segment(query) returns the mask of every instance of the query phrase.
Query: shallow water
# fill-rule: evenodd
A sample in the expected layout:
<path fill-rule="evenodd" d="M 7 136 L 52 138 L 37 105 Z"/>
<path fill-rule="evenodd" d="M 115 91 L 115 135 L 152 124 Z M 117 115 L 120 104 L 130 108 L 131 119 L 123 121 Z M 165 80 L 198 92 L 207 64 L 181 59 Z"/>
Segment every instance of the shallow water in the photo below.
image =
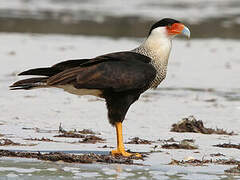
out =
<path fill-rule="evenodd" d="M 220 170 L 226 167 L 223 166 L 217 167 L 211 167 L 211 171 L 207 170 L 210 167 L 194 167 L 190 168 L 184 167 L 179 167 L 173 168 L 167 165 L 156 168 L 143 167 L 122 165 L 102 165 L 104 164 L 98 165 L 95 164 L 93 165 L 67 164 L 63 163 L 51 163 L 32 160 L 27 160 L 23 159 L 19 160 L 13 159 L 8 158 L 8 159 L 1 160 L 0 177 L 5 177 L 11 179 L 47 179 L 45 178 L 52 179 L 180 179 L 178 180 L 187 179 L 210 179 L 208 180 L 216 179 L 223 180 L 230 179 L 234 180 L 239 178 L 239 176 L 233 176 L 222 174 Z"/>
<path fill-rule="evenodd" d="M 166 17 L 174 18 L 183 22 L 190 27 L 192 33 L 192 38 L 216 38 L 216 37 L 236 39 L 240 38 L 239 29 L 240 31 L 240 4 L 239 0 L 163 0 L 131 0 L 131 2 L 124 0 L 118 2 L 109 0 L 87 0 L 83 1 L 77 0 L 70 0 L 66 1 L 60 0 L 8 0 L 0 0 L 0 32 L 21 32 L 44 33 L 80 34 L 89 35 L 105 36 L 117 38 L 122 37 L 145 37 L 148 33 L 148 28 L 156 21 Z"/>
<path fill-rule="evenodd" d="M 94 164 L 71 164 L 58 162 L 54 163 L 28 159 L 6 158 L 1 158 L 0 174 L 1 178 L 18 179 L 45 179 L 47 175 L 52 179 L 66 178 L 105 179 L 224 179 L 236 179 L 240 177 L 227 175 L 223 171 L 234 166 L 218 165 L 211 165 L 199 167 L 186 166 L 186 167 L 167 165 L 173 159 L 182 160 L 188 157 L 211 159 L 210 153 L 222 153 L 227 158 L 239 159 L 239 150 L 219 148 L 211 146 L 220 143 L 239 143 L 239 135 L 234 136 L 218 135 L 207 135 L 191 133 L 176 133 L 170 132 L 171 125 L 192 114 L 198 119 L 202 119 L 206 127 L 216 127 L 240 133 L 240 101 L 239 76 L 240 64 L 239 53 L 240 41 L 213 39 L 184 41 L 175 39 L 173 43 L 172 53 L 170 58 L 167 79 L 156 89 L 144 93 L 138 102 L 131 107 L 124 122 L 124 141 L 136 136 L 148 140 L 168 139 L 172 137 L 177 140 L 194 138 L 199 150 L 169 150 L 160 148 L 162 143 L 157 143 L 150 145 L 142 145 L 126 144 L 127 149 L 140 152 L 150 152 L 156 144 L 161 152 L 152 153 L 145 161 L 137 160 L 145 166 Z M 1 65 L 0 70 L 0 133 L 13 141 L 27 144 L 32 143 L 36 146 L 4 146 L 0 149 L 43 151 L 89 152 L 108 153 L 110 148 L 102 149 L 102 145 L 115 146 L 115 130 L 108 124 L 105 105 L 103 101 L 94 97 L 77 97 L 56 89 L 42 89 L 30 91 L 9 91 L 8 86 L 20 78 L 16 74 L 28 68 L 48 66 L 65 59 L 91 57 L 108 52 L 132 49 L 138 45 L 141 39 L 115 39 L 99 37 L 23 34 L 0 33 L 0 38 L 3 45 L 0 50 Z M 76 143 L 77 139 L 69 138 L 58 138 L 54 137 L 57 133 L 60 122 L 66 130 L 81 129 L 90 129 L 101 133 L 101 137 L 106 139 L 106 143 L 88 144 Z M 60 142 L 46 142 L 26 141 L 25 138 L 41 138 L 43 137 L 52 139 Z"/>

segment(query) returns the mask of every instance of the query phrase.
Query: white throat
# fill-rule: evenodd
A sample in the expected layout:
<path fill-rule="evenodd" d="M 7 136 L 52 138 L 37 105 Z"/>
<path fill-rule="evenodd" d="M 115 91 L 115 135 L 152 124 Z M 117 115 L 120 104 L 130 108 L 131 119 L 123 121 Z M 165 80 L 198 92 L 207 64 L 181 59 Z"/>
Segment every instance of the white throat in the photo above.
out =
<path fill-rule="evenodd" d="M 146 50 L 151 51 L 151 54 L 155 56 L 151 58 L 154 60 L 157 61 L 166 61 L 166 64 L 170 53 L 171 47 L 171 38 L 167 35 L 166 28 L 164 27 L 161 27 L 154 29 L 149 36 L 144 42 L 142 45 Z"/>
<path fill-rule="evenodd" d="M 155 29 L 154 29 L 145 41 L 137 48 L 132 51 L 142 54 L 151 58 L 152 60 L 152 65 L 156 68 L 157 72 L 157 76 L 156 77 L 152 83 L 151 87 L 155 89 L 166 76 L 168 61 L 169 56 L 171 49 L 172 38 L 171 37 L 167 35 L 167 31 L 165 27 L 159 27 Z"/>

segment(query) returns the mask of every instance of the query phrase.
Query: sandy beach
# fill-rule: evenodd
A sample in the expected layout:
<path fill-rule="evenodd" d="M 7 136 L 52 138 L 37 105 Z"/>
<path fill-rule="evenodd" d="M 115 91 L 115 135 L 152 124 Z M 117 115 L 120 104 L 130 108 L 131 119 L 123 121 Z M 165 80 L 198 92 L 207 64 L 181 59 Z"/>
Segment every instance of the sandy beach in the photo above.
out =
<path fill-rule="evenodd" d="M 0 176 L 21 179 L 43 178 L 47 175 L 53 179 L 63 178 L 100 179 L 135 179 L 139 178 L 146 179 L 238 179 L 239 176 L 228 175 L 223 171 L 235 165 L 221 165 L 210 163 L 202 166 L 180 165 L 168 165 L 172 160 L 201 159 L 230 159 L 239 160 L 239 149 L 214 147 L 213 145 L 226 143 L 239 144 L 239 135 L 211 135 L 196 133 L 182 133 L 170 132 L 172 124 L 179 122 L 183 118 L 194 115 L 196 119 L 202 120 L 205 126 L 211 128 L 222 128 L 227 131 L 239 134 L 240 98 L 239 80 L 240 60 L 238 55 L 239 41 L 216 39 L 194 39 L 190 41 L 175 39 L 173 43 L 173 48 L 170 58 L 167 79 L 155 90 L 147 91 L 130 109 L 124 122 L 124 141 L 128 142 L 132 138 L 137 137 L 155 142 L 148 144 L 126 144 L 126 148 L 136 152 L 152 152 L 143 160 L 133 160 L 145 166 L 110 164 L 80 164 L 58 163 L 40 161 L 35 159 L 1 158 Z M 132 49 L 137 46 L 142 39 L 126 38 L 114 39 L 94 36 L 88 37 L 77 35 L 50 35 L 7 33 L 1 33 L 0 38 L 2 43 L 0 57 L 1 61 L 0 82 L 0 132 L 2 138 L 9 139 L 16 143 L 24 144 L 25 146 L 20 145 L 1 146 L 1 149 L 10 150 L 50 152 L 55 151 L 71 152 L 76 154 L 90 152 L 101 154 L 108 154 L 112 147 L 115 147 L 115 129 L 109 125 L 104 101 L 91 96 L 79 97 L 66 93 L 58 89 L 42 89 L 30 91 L 9 91 L 8 85 L 19 79 L 16 74 L 29 68 L 50 66 L 61 60 L 89 57 L 93 57 L 108 52 Z M 77 138 L 64 138 L 54 137 L 58 132 L 60 122 L 62 127 L 67 130 L 75 130 L 90 129 L 101 134 L 98 137 L 104 138 L 105 142 L 93 144 L 79 143 Z M 192 150 L 178 149 L 165 149 L 161 147 L 170 137 L 178 142 L 184 139 L 193 139 L 197 149 Z M 47 138 L 53 140 L 52 142 L 28 140 L 30 138 Z M 210 156 L 217 153 L 223 155 L 219 157 Z M 106 148 L 101 148 L 106 144 Z"/>

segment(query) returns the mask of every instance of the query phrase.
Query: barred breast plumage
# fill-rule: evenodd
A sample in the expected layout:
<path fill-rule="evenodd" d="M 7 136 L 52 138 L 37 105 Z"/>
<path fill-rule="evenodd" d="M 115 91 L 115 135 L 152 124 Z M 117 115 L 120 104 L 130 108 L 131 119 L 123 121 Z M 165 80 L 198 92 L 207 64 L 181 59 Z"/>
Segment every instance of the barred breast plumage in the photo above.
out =
<path fill-rule="evenodd" d="M 153 39 L 152 38 L 148 38 L 142 45 L 132 51 L 136 52 L 143 55 L 150 57 L 152 60 L 151 64 L 154 66 L 157 72 L 155 79 L 152 81 L 149 87 L 150 88 L 157 88 L 158 85 L 165 79 L 167 72 L 167 68 L 169 55 L 171 50 L 171 40 L 169 39 L 159 38 L 159 41 L 157 38 Z"/>

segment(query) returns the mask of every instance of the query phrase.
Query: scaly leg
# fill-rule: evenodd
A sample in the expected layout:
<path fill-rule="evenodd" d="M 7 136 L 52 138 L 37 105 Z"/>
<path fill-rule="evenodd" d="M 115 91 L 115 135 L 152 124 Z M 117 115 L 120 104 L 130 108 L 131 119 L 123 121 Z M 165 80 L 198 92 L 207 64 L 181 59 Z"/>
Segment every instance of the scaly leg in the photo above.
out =
<path fill-rule="evenodd" d="M 117 140 L 117 148 L 116 150 L 112 150 L 111 153 L 111 154 L 115 156 L 116 155 L 121 155 L 127 157 L 132 156 L 141 157 L 141 154 L 136 153 L 134 154 L 126 152 L 124 146 L 123 142 L 122 129 L 122 123 L 120 122 L 118 122 L 114 125 L 116 126 Z"/>

